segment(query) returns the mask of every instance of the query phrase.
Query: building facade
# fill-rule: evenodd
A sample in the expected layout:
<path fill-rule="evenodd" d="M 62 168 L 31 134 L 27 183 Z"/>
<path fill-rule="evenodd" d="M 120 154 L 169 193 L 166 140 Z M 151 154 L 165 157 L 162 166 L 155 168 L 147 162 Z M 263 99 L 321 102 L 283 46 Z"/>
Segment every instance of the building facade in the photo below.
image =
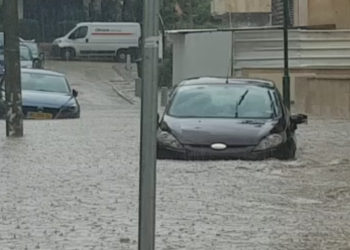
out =
<path fill-rule="evenodd" d="M 232 27 L 282 25 L 283 23 L 283 0 L 213 0 L 212 2 L 211 11 L 213 16 L 222 19 Z M 350 29 L 350 0 L 289 0 L 289 9 L 291 25 L 296 26 L 309 26 L 328 27 L 332 26 L 338 29 Z"/>
<path fill-rule="evenodd" d="M 350 0 L 295 0 L 294 7 L 295 7 L 295 11 L 294 15 L 295 19 L 294 24 L 297 26 L 312 26 L 333 25 L 338 29 L 350 29 Z"/>
<path fill-rule="evenodd" d="M 255 26 L 260 26 L 283 25 L 283 0 L 212 0 L 212 9 L 211 9 L 213 17 L 218 17 L 224 20 L 229 26 L 234 27 L 240 27 L 244 26 L 248 27 Z M 289 9 L 291 24 L 295 23 L 294 22 L 294 4 L 295 0 L 289 0 Z"/>
<path fill-rule="evenodd" d="M 211 6 L 211 12 L 214 17 L 222 20 L 227 26 L 232 27 L 237 27 L 248 26 L 246 27 L 255 26 L 269 26 L 271 23 L 272 0 L 213 0 Z"/>

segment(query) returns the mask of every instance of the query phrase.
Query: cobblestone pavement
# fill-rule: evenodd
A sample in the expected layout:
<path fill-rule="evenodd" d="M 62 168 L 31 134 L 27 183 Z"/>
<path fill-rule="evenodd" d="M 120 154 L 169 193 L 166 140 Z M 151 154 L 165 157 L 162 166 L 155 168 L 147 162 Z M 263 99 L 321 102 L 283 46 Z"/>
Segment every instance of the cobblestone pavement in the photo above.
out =
<path fill-rule="evenodd" d="M 99 249 L 137 249 L 139 112 L 139 104 L 131 105 L 116 94 L 110 83 L 121 78 L 112 69 L 113 63 L 85 62 L 47 62 L 47 67 L 67 74 L 72 86 L 78 90 L 82 111 L 82 119 L 59 121 L 25 121 L 25 136 L 21 139 L 5 139 L 5 121 L 0 121 L 0 164 L 0 249 L 29 249 Z M 193 162 L 171 161 L 159 161 L 157 181 L 157 249 L 199 249 L 203 250 L 224 249 L 333 249 L 350 250 L 350 121 L 311 119 L 309 125 L 301 126 L 298 132 L 299 145 L 298 160 L 286 162 L 271 160 L 260 162 L 226 161 Z"/>

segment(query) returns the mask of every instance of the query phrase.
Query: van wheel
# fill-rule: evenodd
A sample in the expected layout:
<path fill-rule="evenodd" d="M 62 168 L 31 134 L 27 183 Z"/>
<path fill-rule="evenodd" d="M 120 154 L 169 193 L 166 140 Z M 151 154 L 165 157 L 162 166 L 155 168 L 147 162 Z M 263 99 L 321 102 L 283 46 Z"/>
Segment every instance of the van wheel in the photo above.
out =
<path fill-rule="evenodd" d="M 123 49 L 119 50 L 118 49 L 116 56 L 116 58 L 115 58 L 117 62 L 120 62 L 125 63 L 127 59 L 127 54 L 128 54 L 127 50 Z"/>
<path fill-rule="evenodd" d="M 61 50 L 61 57 L 63 60 L 67 60 L 65 61 L 71 60 L 75 57 L 75 53 L 74 49 L 70 48 L 65 48 Z"/>

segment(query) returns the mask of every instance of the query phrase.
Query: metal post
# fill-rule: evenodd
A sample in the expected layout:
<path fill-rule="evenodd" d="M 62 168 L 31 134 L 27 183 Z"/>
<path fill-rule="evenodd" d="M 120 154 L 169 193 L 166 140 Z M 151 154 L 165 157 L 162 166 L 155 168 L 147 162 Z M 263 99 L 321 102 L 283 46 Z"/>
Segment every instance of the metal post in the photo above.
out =
<path fill-rule="evenodd" d="M 4 41 L 5 51 L 4 55 L 5 67 L 5 78 L 6 100 L 7 109 L 6 120 L 6 135 L 9 137 L 19 137 L 23 136 L 23 123 L 22 102 L 21 85 L 19 51 L 19 35 L 18 14 L 17 1 L 11 0 L 4 0 Z"/>
<path fill-rule="evenodd" d="M 142 85 L 141 78 L 137 77 L 135 80 L 135 96 L 137 97 L 141 97 L 141 87 Z"/>
<path fill-rule="evenodd" d="M 132 55 L 128 54 L 126 56 L 126 61 L 125 68 L 127 71 L 131 71 L 132 68 L 131 63 L 131 56 Z"/>
<path fill-rule="evenodd" d="M 284 30 L 283 28 L 284 34 L 284 66 L 283 87 L 283 96 L 284 102 L 287 108 L 290 109 L 290 81 L 289 68 L 288 41 L 288 37 L 289 17 L 289 0 L 284 0 L 283 5 L 284 3 L 283 9 L 284 7 Z"/>
<path fill-rule="evenodd" d="M 141 135 L 140 158 L 140 173 L 139 196 L 139 229 L 138 250 L 155 250 L 155 213 L 156 191 L 156 145 L 157 121 L 158 95 L 157 90 L 158 86 L 158 57 L 159 17 L 159 0 L 144 0 L 143 37 L 142 83 L 141 118 Z"/>

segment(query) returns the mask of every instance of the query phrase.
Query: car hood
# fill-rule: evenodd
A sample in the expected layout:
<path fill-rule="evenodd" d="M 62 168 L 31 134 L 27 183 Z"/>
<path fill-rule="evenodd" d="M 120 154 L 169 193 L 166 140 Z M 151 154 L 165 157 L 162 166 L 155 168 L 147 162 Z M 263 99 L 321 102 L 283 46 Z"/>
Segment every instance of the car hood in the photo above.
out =
<path fill-rule="evenodd" d="M 189 145 L 210 145 L 216 143 L 223 143 L 229 146 L 248 146 L 257 145 L 265 136 L 269 134 L 279 121 L 274 120 L 232 119 L 224 119 L 218 118 L 212 119 L 204 118 L 206 119 L 192 118 L 175 118 L 166 115 L 163 120 L 167 125 L 172 133 L 182 144 Z"/>
<path fill-rule="evenodd" d="M 57 45 L 61 43 L 65 38 L 66 37 L 60 37 L 56 38 L 53 42 L 54 45 Z"/>
<path fill-rule="evenodd" d="M 63 105 L 68 106 L 74 106 L 76 103 L 75 98 L 67 94 L 61 93 L 43 92 L 39 91 L 35 91 L 23 90 L 22 93 L 22 100 L 23 106 L 30 106 L 35 107 L 40 106 L 50 108 L 59 108 Z"/>

